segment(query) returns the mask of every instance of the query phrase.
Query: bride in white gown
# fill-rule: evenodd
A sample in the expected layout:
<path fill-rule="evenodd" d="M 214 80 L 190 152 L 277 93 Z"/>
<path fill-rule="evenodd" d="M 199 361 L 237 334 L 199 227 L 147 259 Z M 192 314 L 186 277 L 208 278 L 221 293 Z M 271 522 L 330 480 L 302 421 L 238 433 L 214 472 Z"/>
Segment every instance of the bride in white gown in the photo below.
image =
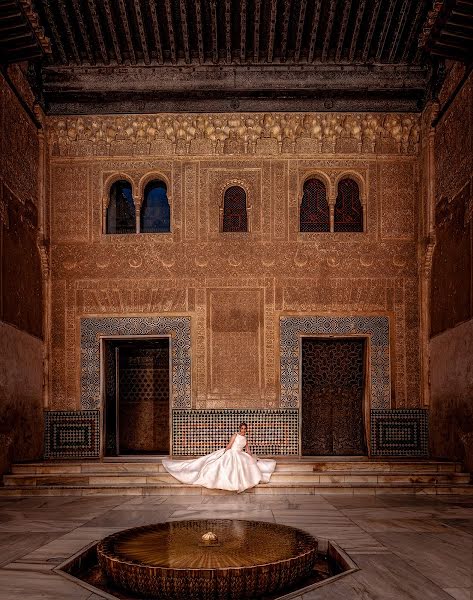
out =
<path fill-rule="evenodd" d="M 247 427 L 246 423 L 241 423 L 239 433 L 233 435 L 225 449 L 220 449 L 208 455 L 192 460 L 179 460 L 163 459 L 162 463 L 167 472 L 183 483 L 197 485 L 209 488 L 220 489 L 241 492 L 260 483 L 268 483 L 276 465 L 276 461 L 269 459 L 257 459 L 251 454 L 246 437 Z"/>

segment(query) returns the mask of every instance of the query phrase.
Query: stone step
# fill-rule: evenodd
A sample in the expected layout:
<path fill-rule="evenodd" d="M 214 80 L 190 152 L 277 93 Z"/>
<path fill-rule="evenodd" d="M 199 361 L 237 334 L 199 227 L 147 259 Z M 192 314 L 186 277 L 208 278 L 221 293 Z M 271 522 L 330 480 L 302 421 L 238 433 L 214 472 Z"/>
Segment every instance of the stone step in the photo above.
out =
<path fill-rule="evenodd" d="M 315 484 L 311 483 L 301 484 L 269 483 L 259 485 L 245 492 L 258 495 L 296 495 L 303 494 L 307 495 L 332 494 L 355 495 L 416 494 L 431 495 L 442 495 L 446 494 L 463 495 L 473 495 L 473 485 L 458 485 L 440 484 L 434 485 L 415 483 L 402 484 L 398 483 L 361 483 L 353 484 L 347 483 Z M 213 490 L 177 483 L 156 485 L 151 484 L 135 485 L 91 485 L 23 486 L 19 487 L 9 486 L 0 488 L 0 497 L 9 496 L 92 496 L 115 495 L 119 496 L 128 495 L 138 496 L 143 495 L 227 495 L 236 493 L 219 490 Z"/>
<path fill-rule="evenodd" d="M 338 460 L 290 459 L 282 458 L 277 460 L 276 472 L 300 472 L 309 473 L 313 472 L 354 471 L 370 472 L 378 471 L 383 473 L 387 472 L 430 473 L 434 472 L 453 473 L 462 471 L 462 463 L 425 460 L 426 461 L 398 460 L 380 460 L 372 459 Z M 101 461 L 70 461 L 66 462 L 46 461 L 31 463 L 17 463 L 12 466 L 12 474 L 51 474 L 118 473 L 165 473 L 159 457 L 151 461 L 142 460 L 130 461 L 107 460 Z"/>
<path fill-rule="evenodd" d="M 471 476 L 467 473 L 434 472 L 372 471 L 351 471 L 306 472 L 296 471 L 276 471 L 271 478 L 271 483 L 288 483 L 292 484 L 307 483 L 317 484 L 348 483 L 411 483 L 434 484 L 440 483 L 461 484 L 468 484 Z M 5 486 L 42 486 L 75 485 L 91 486 L 98 485 L 119 485 L 130 484 L 139 485 L 146 484 L 175 483 L 176 481 L 171 475 L 166 472 L 155 473 L 141 472 L 135 467 L 135 472 L 112 472 L 44 473 L 26 473 L 7 475 L 3 478 Z"/>

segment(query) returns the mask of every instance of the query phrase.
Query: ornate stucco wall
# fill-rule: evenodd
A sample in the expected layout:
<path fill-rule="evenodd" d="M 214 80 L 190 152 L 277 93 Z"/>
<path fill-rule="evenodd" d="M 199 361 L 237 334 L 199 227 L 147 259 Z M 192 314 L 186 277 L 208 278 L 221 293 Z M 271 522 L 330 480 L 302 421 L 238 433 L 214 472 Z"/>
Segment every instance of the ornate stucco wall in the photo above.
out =
<path fill-rule="evenodd" d="M 461 81 L 464 71 L 459 63 L 452 67 L 441 94 L 441 114 L 435 129 L 435 247 L 432 266 L 431 305 L 431 339 L 430 343 L 431 363 L 431 440 L 432 450 L 435 455 L 464 460 L 473 471 L 473 267 L 473 78 L 472 74 L 461 86 Z"/>
<path fill-rule="evenodd" d="M 419 119 L 418 115 L 344 114 L 260 114 L 164 115 L 53 118 L 48 119 L 52 286 L 50 408 L 56 411 L 80 409 L 80 318 L 98 316 L 191 317 L 192 408 L 276 408 L 280 407 L 279 318 L 288 315 L 387 315 L 391 333 L 391 408 L 422 406 L 418 266 L 419 216 Z M 367 225 L 365 233 L 298 233 L 298 212 L 303 181 L 314 173 L 326 179 L 330 203 L 335 203 L 337 179 L 348 173 L 359 180 Z M 141 205 L 144 185 L 152 175 L 167 181 L 171 207 L 172 234 L 105 235 L 104 220 L 110 183 L 116 178 L 130 179 L 136 204 Z M 248 191 L 250 233 L 219 233 L 219 216 L 225 185 L 236 181 Z"/>
<path fill-rule="evenodd" d="M 42 453 L 43 437 L 42 393 L 43 367 L 42 321 L 43 315 L 41 257 L 38 245 L 41 207 L 41 187 L 40 172 L 41 134 L 38 130 L 31 109 L 33 98 L 22 72 L 17 66 L 11 66 L 6 74 L 10 83 L 1 75 L 0 80 L 0 473 L 7 468 L 10 460 L 22 460 L 40 457 Z"/>

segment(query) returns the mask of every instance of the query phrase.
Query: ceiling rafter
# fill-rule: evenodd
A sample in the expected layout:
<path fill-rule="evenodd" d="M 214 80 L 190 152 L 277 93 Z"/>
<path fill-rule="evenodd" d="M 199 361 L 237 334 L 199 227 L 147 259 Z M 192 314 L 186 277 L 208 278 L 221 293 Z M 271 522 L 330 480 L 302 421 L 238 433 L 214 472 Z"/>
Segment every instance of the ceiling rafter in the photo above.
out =
<path fill-rule="evenodd" d="M 43 4 L 46 15 L 48 19 L 48 23 L 52 33 L 54 43 L 58 50 L 60 59 L 63 64 L 67 64 L 68 60 L 61 39 L 54 17 L 52 13 L 50 5 L 49 0 L 44 0 L 44 4 Z"/>
<path fill-rule="evenodd" d="M 73 53 L 76 64 L 82 64 L 82 59 L 79 53 L 74 33 L 71 27 L 70 21 L 66 12 L 64 4 L 61 0 L 57 0 L 57 4 L 67 37 L 69 45 Z M 94 60 L 88 38 L 84 28 L 84 33 L 81 27 L 81 33 L 85 44 L 89 62 L 93 64 Z M 82 16 L 77 13 L 77 8 L 75 0 L 73 3 L 76 10 L 76 14 L 79 25 L 83 23 Z"/>
<path fill-rule="evenodd" d="M 348 58 L 349 62 L 352 62 L 355 56 L 360 29 L 364 14 L 366 4 L 366 0 L 361 0 L 357 11 L 355 23 L 350 46 Z"/>
<path fill-rule="evenodd" d="M 232 50 L 231 27 L 231 0 L 225 0 L 225 29 L 226 51 L 226 60 L 229 65 L 232 61 Z"/>
<path fill-rule="evenodd" d="M 187 16 L 187 11 L 185 3 L 185 0 L 180 0 L 179 3 L 181 22 L 181 27 L 183 39 L 184 49 L 184 57 L 186 64 L 190 64 L 191 60 L 190 46 L 189 37 L 188 23 Z"/>
<path fill-rule="evenodd" d="M 322 62 L 325 62 L 328 56 L 328 54 L 335 16 L 337 0 L 330 0 L 329 14 L 328 21 L 326 27 L 323 46 L 322 50 L 322 54 L 321 58 Z"/>
<path fill-rule="evenodd" d="M 404 29 L 409 11 L 410 4 L 410 0 L 404 0 L 401 8 L 400 15 L 397 16 L 398 24 L 394 36 L 393 40 L 390 45 L 389 50 L 388 58 L 388 62 L 392 62 L 397 53 L 399 45 Z"/>
<path fill-rule="evenodd" d="M 97 40 L 98 40 L 102 60 L 105 64 L 109 64 L 109 59 L 104 40 L 102 32 L 102 28 L 100 22 L 99 16 L 97 12 L 96 7 L 95 0 L 88 0 L 88 4 L 89 10 L 91 14 L 92 19 Z"/>
<path fill-rule="evenodd" d="M 418 2 L 416 8 L 416 12 L 413 20 L 412 20 L 410 29 L 406 43 L 405 43 L 403 52 L 401 58 L 403 62 L 406 60 L 410 50 L 411 50 L 415 35 L 418 30 L 420 19 L 422 12 L 423 6 L 421 2 Z"/>
<path fill-rule="evenodd" d="M 381 4 L 381 0 L 375 0 L 373 11 L 371 15 L 370 23 L 367 34 L 365 38 L 362 55 L 362 62 L 366 62 L 368 58 L 375 29 L 377 20 L 379 15 Z"/>
<path fill-rule="evenodd" d="M 156 8 L 156 4 L 155 0 L 149 0 L 148 4 L 151 16 L 152 25 L 152 29 L 155 45 L 157 56 L 157 60 L 160 65 L 164 63 L 162 42 L 159 27 Z"/>
<path fill-rule="evenodd" d="M 172 8 L 170 0 L 165 0 L 165 7 L 168 26 L 168 32 L 170 44 L 171 56 L 171 60 L 173 64 L 176 64 L 177 60 L 176 41 L 173 22 L 172 13 Z"/>
<path fill-rule="evenodd" d="M 203 37 L 202 11 L 200 0 L 195 0 L 196 25 L 198 45 L 198 49 L 199 63 L 202 64 L 205 62 L 204 46 Z"/>
<path fill-rule="evenodd" d="M 91 47 L 88 33 L 84 21 L 82 17 L 82 10 L 79 4 L 78 0 L 72 0 L 72 4 L 77 22 L 79 26 L 79 30 L 83 40 L 84 40 L 85 51 L 90 64 L 95 64 L 95 59 L 94 54 Z"/>
<path fill-rule="evenodd" d="M 115 57 L 117 63 L 121 63 L 122 57 L 114 22 L 109 0 L 102 0 L 102 1 L 106 16 L 108 28 L 111 36 Z"/>
<path fill-rule="evenodd" d="M 134 49 L 133 41 L 131 35 L 130 26 L 125 4 L 123 0 L 118 0 L 119 8 L 126 39 L 130 57 L 130 61 L 132 64 L 136 64 L 136 57 Z"/>
<path fill-rule="evenodd" d="M 145 64 L 148 65 L 150 64 L 150 58 L 147 39 L 143 21 L 141 5 L 140 4 L 140 0 L 134 0 L 134 9 L 140 40 L 140 42 L 143 54 L 143 59 Z"/>
<path fill-rule="evenodd" d="M 352 2 L 352 0 L 345 0 L 345 4 L 343 12 L 342 20 L 335 54 L 335 61 L 339 62 L 341 58 L 345 36 L 346 34 L 350 13 Z"/>
<path fill-rule="evenodd" d="M 267 62 L 271 63 L 273 61 L 274 47 L 275 33 L 277 13 L 277 0 L 271 0 L 270 19 L 269 30 L 268 43 Z"/>
<path fill-rule="evenodd" d="M 311 27 L 310 41 L 307 62 L 311 63 L 314 58 L 316 41 L 321 12 L 321 0 L 317 0 L 314 4 L 314 10 L 312 22 Z"/>
<path fill-rule="evenodd" d="M 301 0 L 299 16 L 297 28 L 296 42 L 294 56 L 294 62 L 299 62 L 301 51 L 303 34 L 307 4 L 307 0 Z"/>
<path fill-rule="evenodd" d="M 211 21 L 212 43 L 212 61 L 217 64 L 218 61 L 218 48 L 217 25 L 217 17 L 216 0 L 211 0 L 210 6 L 211 14 Z"/>
<path fill-rule="evenodd" d="M 247 0 L 240 0 L 240 59 L 243 64 L 246 60 L 246 48 L 247 26 Z"/>
<path fill-rule="evenodd" d="M 281 52 L 280 56 L 282 62 L 287 60 L 287 48 L 288 36 L 290 13 L 292 0 L 286 0 L 284 4 L 284 8 L 282 28 L 281 43 Z"/>
<path fill-rule="evenodd" d="M 253 55 L 253 59 L 255 63 L 259 62 L 260 37 L 260 30 L 261 8 L 261 0 L 255 0 L 254 13 L 254 32 Z"/>
<path fill-rule="evenodd" d="M 376 60 L 381 60 L 384 49 L 386 42 L 387 37 L 391 24 L 393 15 L 398 3 L 397 0 L 394 0 L 388 4 L 388 11 L 384 17 L 384 21 L 382 31 L 377 48 L 376 56 Z"/>

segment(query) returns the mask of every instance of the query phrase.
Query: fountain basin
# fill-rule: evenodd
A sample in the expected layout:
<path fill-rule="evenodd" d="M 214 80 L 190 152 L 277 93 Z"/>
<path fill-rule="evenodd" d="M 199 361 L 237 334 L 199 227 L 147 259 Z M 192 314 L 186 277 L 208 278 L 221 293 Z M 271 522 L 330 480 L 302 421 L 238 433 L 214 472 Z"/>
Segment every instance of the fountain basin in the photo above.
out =
<path fill-rule="evenodd" d="M 293 586 L 312 572 L 317 558 L 317 540 L 306 532 L 289 526 L 255 521 L 221 519 L 180 521 L 157 524 L 125 530 L 107 537 L 98 544 L 97 553 L 99 564 L 106 576 L 115 586 L 138 596 L 168 600 L 181 600 L 187 597 L 197 600 L 241 599 L 263 597 Z M 203 546 L 202 535 L 211 530 L 218 538 L 218 545 Z"/>

